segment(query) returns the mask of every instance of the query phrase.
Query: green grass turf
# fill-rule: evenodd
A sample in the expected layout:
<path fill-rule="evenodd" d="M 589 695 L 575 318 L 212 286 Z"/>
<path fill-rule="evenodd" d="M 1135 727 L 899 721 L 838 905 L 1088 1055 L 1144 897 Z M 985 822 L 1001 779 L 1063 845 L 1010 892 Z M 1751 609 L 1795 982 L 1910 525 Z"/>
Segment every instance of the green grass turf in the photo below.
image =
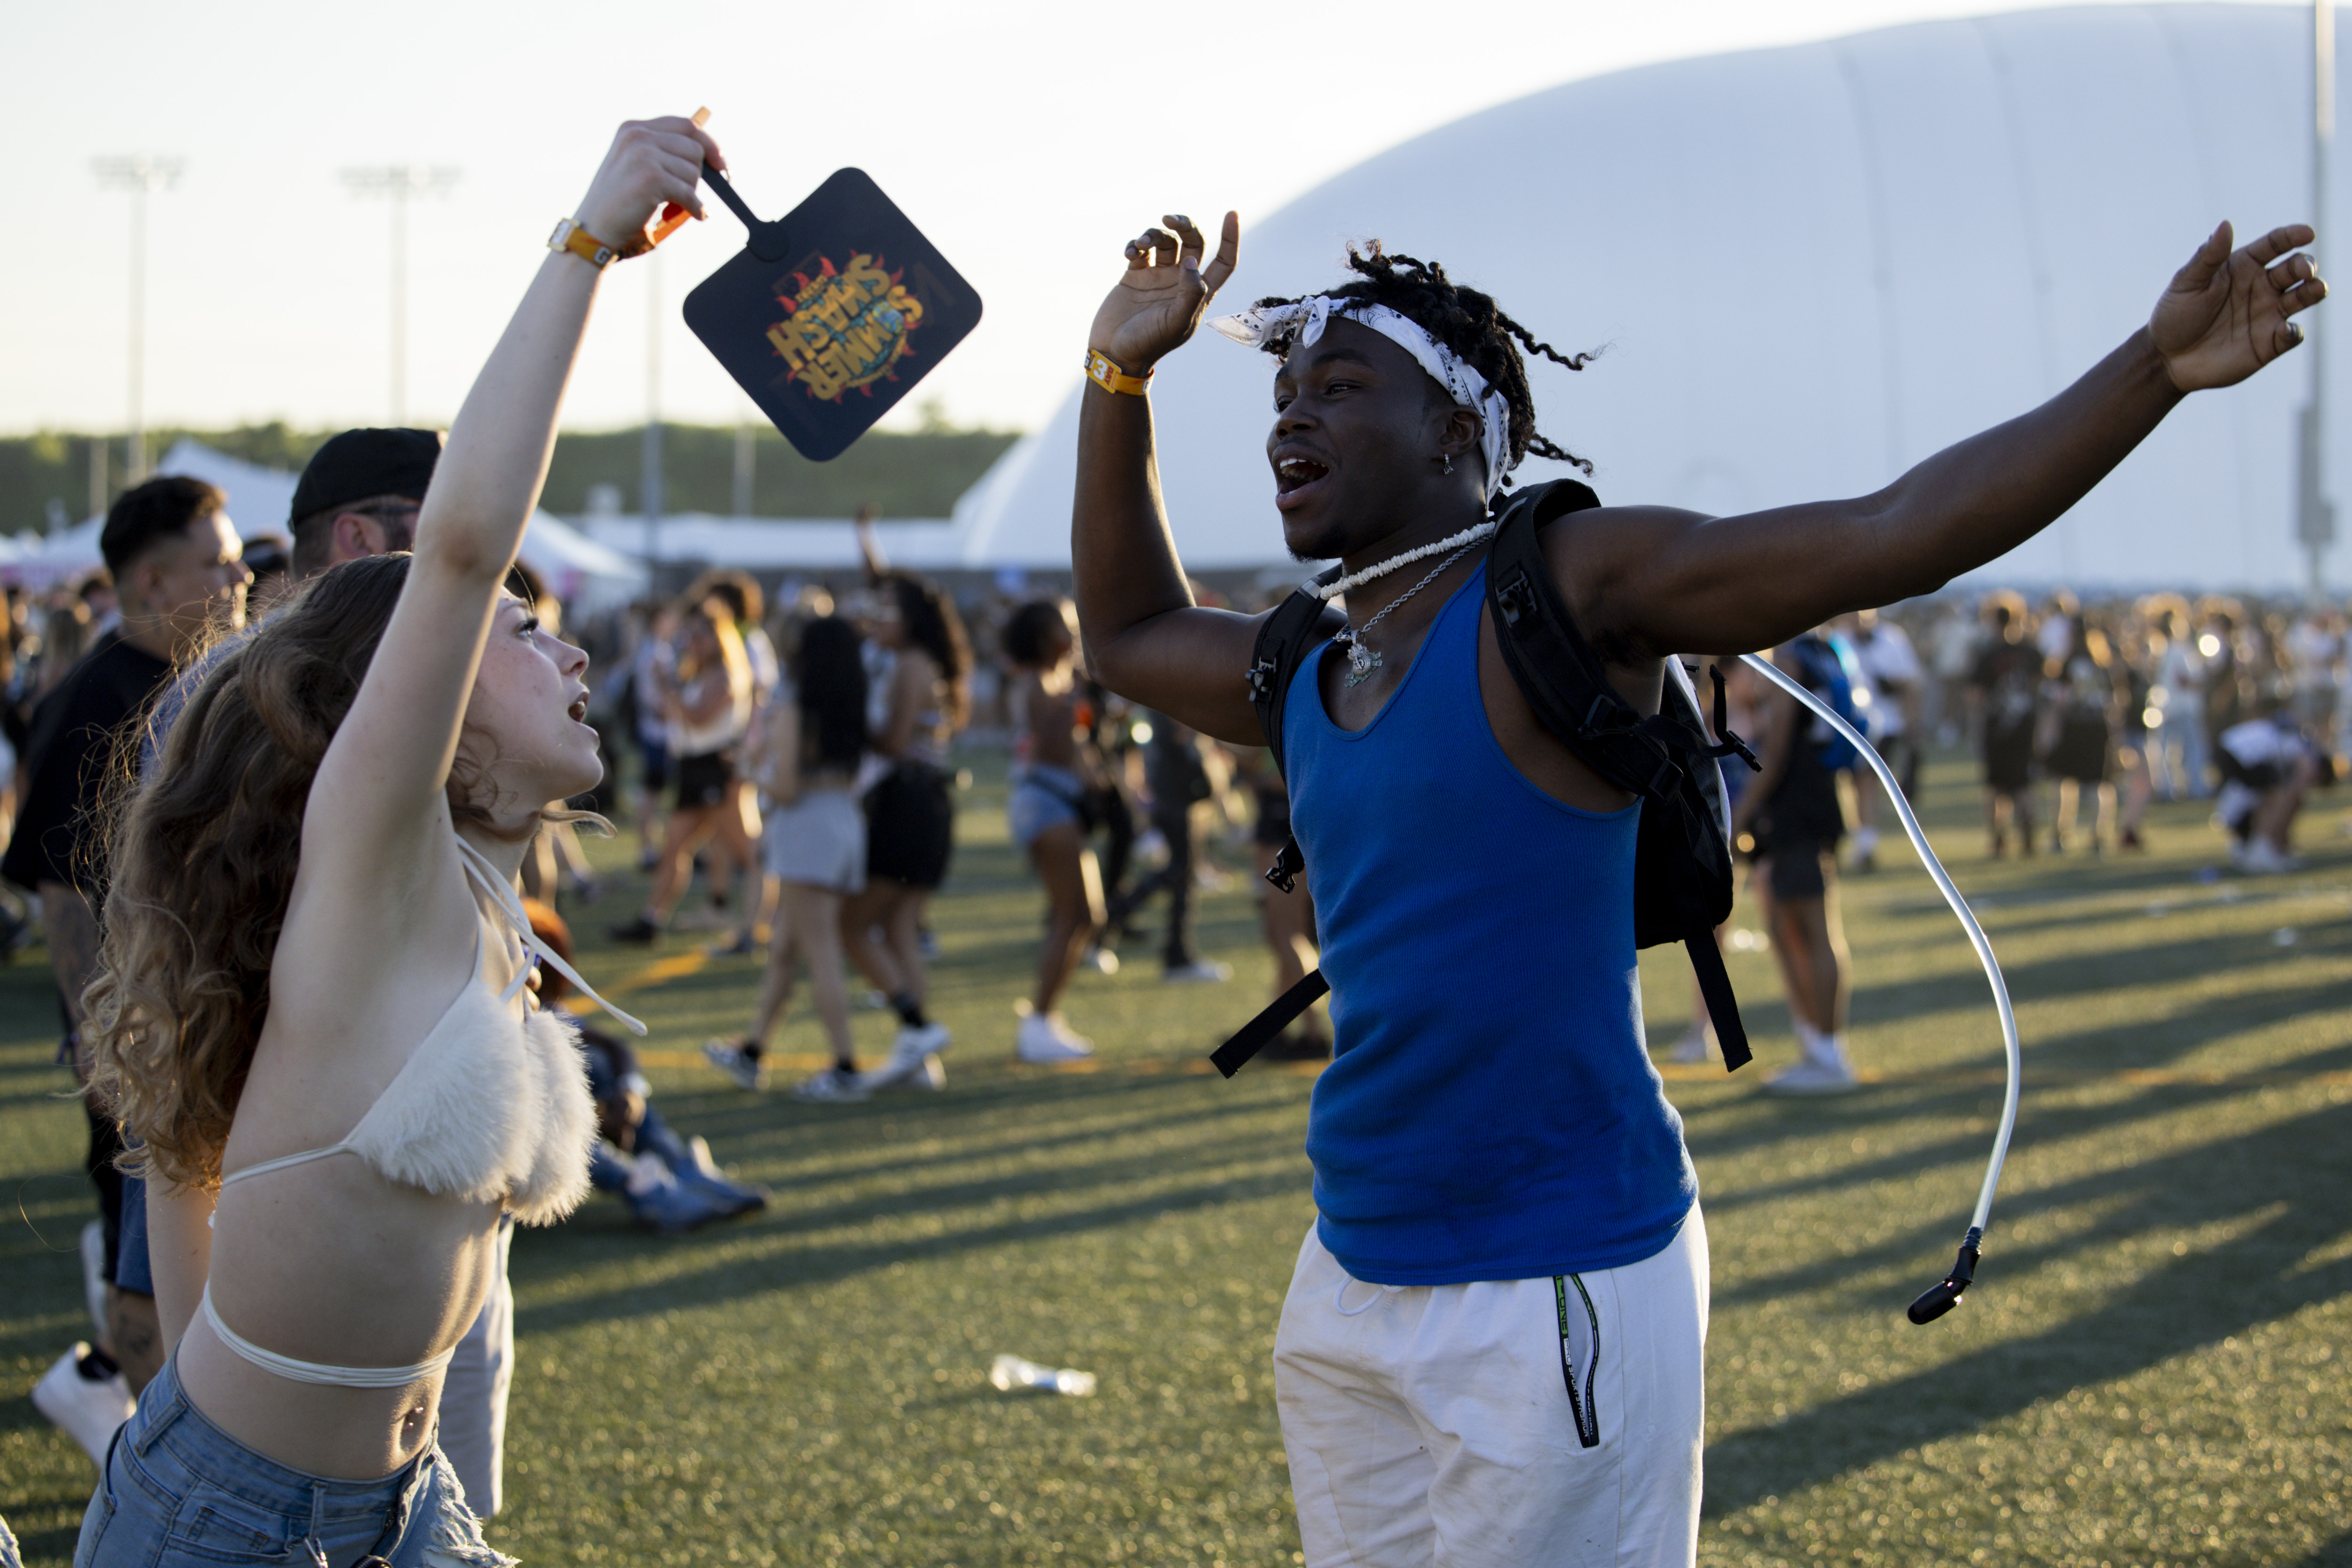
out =
<path fill-rule="evenodd" d="M 2352 1562 L 2352 853 L 2330 808 L 2305 824 L 2310 870 L 2261 882 L 2211 875 L 2221 841 L 2192 807 L 2158 809 L 2147 858 L 1985 862 L 1969 769 L 1947 758 L 1926 792 L 1931 823 L 2008 964 L 2031 1068 L 2024 1112 L 1978 1288 L 1955 1315 L 1917 1330 L 1901 1310 L 1948 1264 L 1974 1194 L 1998 1102 L 1998 1037 L 1983 980 L 1925 875 L 1902 850 L 1844 895 L 1857 973 L 1852 1043 L 1878 1082 L 1845 1100 L 1781 1103 L 1757 1095 L 1759 1070 L 1673 1069 L 1705 1189 L 1715 1280 L 1704 1563 L 2308 1563 Z M 1202 944 L 1238 971 L 1224 989 L 1164 988 L 1144 943 L 1117 978 L 1081 977 L 1066 1011 L 1102 1047 L 1090 1072 L 1012 1066 L 1013 999 L 1024 990 L 1040 911 L 987 782 L 967 794 L 956 874 L 938 912 L 937 1010 L 957 1033 L 946 1093 L 821 1108 L 735 1093 L 691 1058 L 702 1037 L 740 1025 L 757 977 L 750 960 L 671 963 L 625 1000 L 654 1023 L 652 1075 L 665 1112 L 775 1195 L 765 1215 L 668 1242 L 635 1232 L 610 1199 L 515 1246 L 520 1345 L 499 1544 L 531 1563 L 1281 1564 L 1297 1560 L 1268 1365 L 1278 1305 L 1311 1205 L 1301 1142 L 1310 1077 L 1259 1067 L 1229 1084 L 1203 1072 L 1202 1054 L 1263 999 L 1268 976 L 1244 880 L 1204 901 Z M 22 1394 L 83 1323 L 74 1237 L 91 1208 L 39 958 L 0 971 L 0 1170 L 11 1212 L 0 1250 L 1 1505 L 36 1564 L 64 1563 L 93 1472 Z M 591 978 L 645 982 L 646 957 L 602 942 L 640 887 L 620 869 L 603 904 L 576 917 Z M 1097 1398 L 999 1394 L 985 1374 L 1001 1351 L 1098 1373 Z M 1765 1070 L 1793 1053 L 1768 956 L 1730 958 Z M 1670 948 L 1644 957 L 1652 1038 L 1663 1053 L 1690 1015 L 1685 962 Z M 815 1027 L 802 1012 L 782 1039 L 814 1067 Z M 887 1047 L 888 1019 L 863 1013 L 856 1028 L 869 1058 Z"/>

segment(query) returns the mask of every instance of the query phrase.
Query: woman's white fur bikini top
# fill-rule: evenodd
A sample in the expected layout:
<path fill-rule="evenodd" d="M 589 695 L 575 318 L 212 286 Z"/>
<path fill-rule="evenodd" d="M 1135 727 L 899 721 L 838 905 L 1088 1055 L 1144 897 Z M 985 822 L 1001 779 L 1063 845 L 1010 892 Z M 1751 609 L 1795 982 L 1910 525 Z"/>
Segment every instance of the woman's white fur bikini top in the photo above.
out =
<path fill-rule="evenodd" d="M 504 990 L 494 989 L 486 970 L 495 925 L 623 1024 L 642 1037 L 646 1026 L 601 999 L 573 970 L 534 936 L 515 889 L 477 849 L 457 838 L 464 870 L 492 906 L 479 919 L 475 973 L 348 1136 L 336 1144 L 259 1163 L 222 1177 L 222 1188 L 277 1170 L 345 1152 L 356 1155 L 389 1180 L 472 1202 L 502 1202 L 520 1224 L 546 1226 L 569 1215 L 589 1191 L 589 1161 L 597 1134 L 596 1115 L 574 1026 L 548 1011 L 515 1006 L 530 966 L 524 961 Z"/>

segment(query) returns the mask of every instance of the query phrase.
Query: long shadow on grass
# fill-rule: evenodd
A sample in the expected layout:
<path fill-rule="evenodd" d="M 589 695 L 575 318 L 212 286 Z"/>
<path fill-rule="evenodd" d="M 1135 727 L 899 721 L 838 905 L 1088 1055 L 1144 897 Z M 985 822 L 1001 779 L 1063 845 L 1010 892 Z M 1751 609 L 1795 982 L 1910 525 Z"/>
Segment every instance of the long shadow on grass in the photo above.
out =
<path fill-rule="evenodd" d="M 924 1237 L 903 1237 L 793 1248 L 751 1260 L 715 1258 L 708 1269 L 564 1301 L 518 1309 L 517 1331 L 534 1333 L 660 1314 L 679 1307 L 719 1304 L 787 1289 L 832 1283 L 902 1262 L 921 1262 L 1005 1246 L 1120 1228 L 1171 1215 L 1300 1193 L 1298 1174 L 1284 1170 L 1244 1177 L 1192 1182 L 1141 1196 Z M 520 1253 L 513 1269 L 526 1289 L 540 1278 L 559 1277 L 578 1268 L 578 1259 L 556 1254 L 526 1268 Z M 1039 1193 L 1056 1185 L 1049 1172 L 1029 1181 L 1024 1190 Z M 904 1202 L 886 1206 L 888 1213 L 903 1216 L 911 1206 Z"/>
<path fill-rule="evenodd" d="M 962 1167 L 1150 1135 L 1174 1128 L 1199 1125 L 1212 1119 L 1197 1109 L 1129 1118 L 1042 1134 L 1012 1129 L 984 1138 L 934 1129 L 922 1130 L 903 1142 L 916 1145 L 841 1159 L 827 1159 L 835 1148 L 804 1150 L 793 1163 L 802 1168 L 760 1178 L 773 1192 L 796 1192 L 919 1173 L 935 1176 Z M 733 1157 L 756 1163 L 775 1154 L 758 1133 L 738 1133 L 728 1148 Z M 710 1128 L 679 1118 L 678 1126 L 710 1134 Z M 1295 1142 L 1279 1152 L 1297 1152 Z M 1264 1107 L 1236 1108 L 1234 1114 Z"/>
<path fill-rule="evenodd" d="M 656 1312 L 682 1304 L 724 1301 L 782 1289 L 828 1283 L 894 1263 L 972 1252 L 1020 1242 L 1127 1226 L 1170 1214 L 1307 1193 L 1304 1160 L 1288 1135 L 1274 1142 L 1243 1121 L 1284 1108 L 1265 1094 L 1222 1100 L 1200 1095 L 1192 1080 L 1104 1075 L 1014 1082 L 932 1109 L 923 1119 L 944 1151 L 814 1173 L 794 1187 L 842 1186 L 843 1200 L 771 1214 L 749 1228 L 718 1232 L 731 1244 L 701 1264 L 667 1253 L 663 1277 L 571 1300 L 522 1309 L 521 1323 L 536 1331 Z M 1067 1132 L 991 1134 L 984 1152 L 961 1148 L 953 1129 L 1015 1107 L 1038 1121 L 1172 1093 L 1182 1092 L 1183 1105 L 1173 1112 L 1096 1121 Z M 514 1258 L 513 1272 L 527 1295 L 530 1285 L 645 1249 L 645 1240 L 577 1233 Z M 1063 1202 L 1057 1211 L 952 1228 L 940 1235 L 907 1236 L 904 1222 L 918 1216 L 947 1222 L 1011 1203 L 1041 1200 Z M 877 1173 L 929 1176 L 908 1190 L 873 1191 Z M 836 1151 L 857 1129 L 834 1121 L 824 1142 Z M 1150 1133 L 1193 1128 L 1179 1152 Z M 807 1246 L 809 1233 L 845 1231 L 851 1237 Z M 981 1161 L 1020 1165 L 955 1174 Z M 1089 1161 L 1071 1157 L 1088 1143 L 1107 1152 Z M 1121 1194 L 1088 1204 L 1084 1194 Z M 893 1225 L 889 1236 L 871 1233 L 881 1222 Z"/>
<path fill-rule="evenodd" d="M 2267 933 L 2240 933 L 2133 946 L 2113 954 L 2071 952 L 2021 963 L 2004 962 L 2002 967 L 2012 998 L 2021 1005 L 2129 990 L 2154 977 L 2170 984 L 2219 973 L 2245 973 L 2278 965 L 2284 954 Z M 1988 993 L 1981 972 L 1972 968 L 1902 983 L 1871 984 L 1865 955 L 1853 994 L 1853 1012 L 1855 1021 L 1873 1025 L 1986 1006 Z M 2352 928 L 2317 932 L 2295 950 L 2299 959 L 2332 957 L 2352 946 Z M 2226 1005 L 2262 1007 L 2275 991 L 2256 990 Z M 2331 983 L 2333 995 L 2341 1001 L 2342 985 Z"/>
<path fill-rule="evenodd" d="M 1286 1080 L 1227 1089 L 1188 1075 L 1150 1076 L 1115 1072 L 1094 1075 L 1007 1076 L 937 1099 L 880 1098 L 857 1105 L 811 1110 L 724 1092 L 663 1095 L 663 1114 L 684 1131 L 726 1140 L 725 1152 L 732 1159 L 807 1161 L 812 1168 L 780 1178 L 783 1183 L 827 1184 L 1153 1132 L 1234 1117 L 1292 1110 L 1302 1094 Z M 1045 1120 L 1057 1115 L 1090 1118 L 1075 1125 L 1041 1133 Z M 1136 1110 L 1119 1102 L 1139 1097 L 1164 1102 L 1172 1093 L 1178 1104 Z M 852 1140 L 878 1136 L 887 1142 L 845 1149 Z"/>
<path fill-rule="evenodd" d="M 1735 1127 L 1721 1126 L 1722 1118 L 1685 1113 L 1686 1136 L 1701 1170 L 1721 1173 L 1720 1184 L 1710 1183 L 1706 1201 L 1715 1210 L 1906 1178 L 1947 1163 L 1974 1165 L 1989 1152 L 1991 1118 L 2000 1102 L 1997 1083 L 1885 1086 L 1830 1106 L 1808 1105 L 1802 1114 L 1764 1115 L 1737 1101 L 1717 1110 L 1745 1118 Z M 2067 1138 L 2114 1131 L 2128 1123 L 2169 1116 L 2185 1105 L 2215 1105 L 2243 1095 L 2267 1092 L 2269 1085 L 2247 1083 L 2148 1085 L 2122 1100 L 2095 1105 L 2049 1105 L 2031 1097 L 2034 1083 L 2030 1070 L 2018 1137 L 2021 1144 L 2051 1145 Z M 1805 1143 L 1910 1121 L 1952 1126 L 1950 1132 L 1909 1142 L 1881 1155 L 1795 1176 L 1760 1182 L 1742 1173 L 1758 1154 L 1784 1143 Z M 2267 1070 L 2286 1076 L 2339 1070 L 2352 1059 L 2352 1047 L 2337 1047 L 2299 1057 Z"/>
<path fill-rule="evenodd" d="M 2330 1107 L 2233 1139 L 2114 1171 L 2035 1196 L 2043 1204 L 2088 1201 L 2124 1189 L 2137 1200 L 2079 1246 L 2129 1231 L 2185 1228 L 2269 1213 L 2240 1236 L 2153 1270 L 2095 1311 L 2033 1335 L 1981 1347 L 1927 1371 L 1822 1404 L 1769 1426 L 1727 1435 L 1708 1446 L 1707 1511 L 1720 1515 L 1826 1481 L 1877 1459 L 1972 1431 L 2071 1390 L 2138 1373 L 2175 1357 L 2352 1290 L 2352 1258 L 2306 1268 L 2302 1260 L 2343 1234 L 2347 1221 L 2339 1195 L 2352 1181 L 2352 1107 Z M 1813 1289 L 1819 1276 L 1790 1283 L 1790 1289 Z"/>

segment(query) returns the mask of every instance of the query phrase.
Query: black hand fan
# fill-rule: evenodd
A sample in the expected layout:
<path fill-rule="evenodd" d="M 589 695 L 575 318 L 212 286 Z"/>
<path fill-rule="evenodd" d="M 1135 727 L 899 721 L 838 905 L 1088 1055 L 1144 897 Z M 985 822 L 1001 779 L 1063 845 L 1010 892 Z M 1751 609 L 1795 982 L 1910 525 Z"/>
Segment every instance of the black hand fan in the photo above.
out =
<path fill-rule="evenodd" d="M 836 457 L 898 403 L 978 324 L 982 308 L 979 295 L 863 170 L 840 169 L 781 221 L 759 221 L 722 174 L 705 166 L 701 178 L 748 226 L 748 246 L 688 295 L 682 310 L 688 326 L 801 454 L 818 462 Z"/>

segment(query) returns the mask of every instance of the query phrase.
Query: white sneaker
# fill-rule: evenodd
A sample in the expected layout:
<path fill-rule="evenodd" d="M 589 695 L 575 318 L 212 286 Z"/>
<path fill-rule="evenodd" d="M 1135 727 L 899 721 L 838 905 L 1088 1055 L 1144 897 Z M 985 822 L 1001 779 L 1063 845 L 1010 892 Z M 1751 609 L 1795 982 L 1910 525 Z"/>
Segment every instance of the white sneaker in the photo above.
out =
<path fill-rule="evenodd" d="M 755 1090 L 764 1088 L 765 1073 L 761 1060 L 749 1057 L 740 1047 L 730 1046 L 717 1037 L 705 1041 L 703 1052 L 706 1061 L 728 1075 L 739 1089 Z"/>
<path fill-rule="evenodd" d="M 32 1390 L 31 1399 L 41 1414 L 77 1440 L 101 1468 L 115 1432 L 135 1413 L 136 1403 L 121 1371 L 102 1381 L 83 1377 L 78 1363 L 90 1350 L 87 1342 L 77 1342 L 44 1374 Z"/>
<path fill-rule="evenodd" d="M 890 1067 L 860 1075 L 860 1082 L 866 1090 L 901 1089 L 936 1091 L 944 1089 L 945 1076 L 943 1064 L 937 1053 L 929 1053 L 904 1069 Z"/>
<path fill-rule="evenodd" d="M 101 1342 L 109 1336 L 108 1310 L 108 1281 L 105 1272 L 103 1223 L 99 1220 L 91 1220 L 85 1225 L 79 1237 L 87 1309 L 98 1337 Z"/>
<path fill-rule="evenodd" d="M 1016 1032 L 1015 1056 L 1020 1062 L 1042 1065 L 1083 1059 L 1095 1054 L 1091 1042 L 1071 1031 L 1057 1014 L 1040 1015 L 1033 1012 L 1022 1019 Z"/>
<path fill-rule="evenodd" d="M 1106 976 L 1115 975 L 1119 971 L 1120 962 L 1116 951 L 1097 944 L 1088 946 L 1079 961 L 1080 967 Z"/>
<path fill-rule="evenodd" d="M 937 1089 L 943 1085 L 945 1076 L 937 1058 L 951 1042 L 951 1034 L 945 1026 L 935 1021 L 923 1026 L 903 1026 L 895 1038 L 892 1055 L 882 1067 L 863 1075 L 861 1080 L 868 1090 L 900 1086 Z"/>
<path fill-rule="evenodd" d="M 2298 858 L 2281 852 L 2268 839 L 2253 838 L 2247 842 L 2238 861 L 2240 868 L 2251 875 L 2284 874 L 2301 870 L 2305 863 Z"/>
<path fill-rule="evenodd" d="M 1706 1063 L 1715 1053 L 1714 1044 L 1704 1027 L 1695 1027 L 1679 1039 L 1669 1054 L 1671 1062 L 1686 1065 Z"/>
<path fill-rule="evenodd" d="M 800 1101 L 821 1103 L 852 1103 L 861 1101 L 867 1098 L 868 1091 L 860 1074 L 829 1067 L 813 1076 L 794 1089 L 793 1098 Z"/>
<path fill-rule="evenodd" d="M 1859 1087 L 1859 1080 L 1851 1067 L 1843 1061 L 1806 1058 L 1767 1078 L 1762 1086 L 1765 1092 L 1790 1096 L 1831 1096 L 1851 1092 Z"/>
<path fill-rule="evenodd" d="M 1195 960 L 1190 963 L 1166 968 L 1161 978 L 1165 983 L 1174 984 L 1222 984 L 1229 980 L 1232 973 L 1229 965 L 1220 962 Z"/>

